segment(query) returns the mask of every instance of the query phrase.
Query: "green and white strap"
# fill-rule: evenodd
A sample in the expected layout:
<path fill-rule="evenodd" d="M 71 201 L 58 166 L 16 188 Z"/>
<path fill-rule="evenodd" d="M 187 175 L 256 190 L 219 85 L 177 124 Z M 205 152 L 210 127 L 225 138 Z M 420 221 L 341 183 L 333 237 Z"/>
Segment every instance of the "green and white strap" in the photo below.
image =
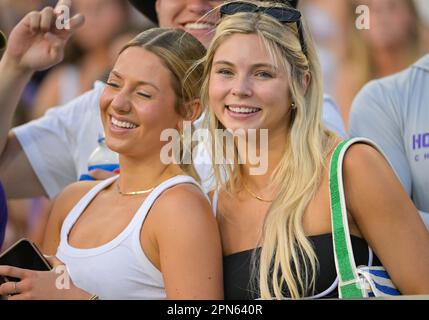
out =
<path fill-rule="evenodd" d="M 330 162 L 329 188 L 330 192 L 331 216 L 333 243 L 336 269 L 339 279 L 338 292 L 340 298 L 362 298 L 366 296 L 365 290 L 361 285 L 358 274 L 351 244 L 344 190 L 342 169 L 343 167 L 343 160 L 346 152 L 350 146 L 356 143 L 363 143 L 371 145 L 384 155 L 378 146 L 371 140 L 364 138 L 355 138 L 341 142 L 335 149 Z"/>

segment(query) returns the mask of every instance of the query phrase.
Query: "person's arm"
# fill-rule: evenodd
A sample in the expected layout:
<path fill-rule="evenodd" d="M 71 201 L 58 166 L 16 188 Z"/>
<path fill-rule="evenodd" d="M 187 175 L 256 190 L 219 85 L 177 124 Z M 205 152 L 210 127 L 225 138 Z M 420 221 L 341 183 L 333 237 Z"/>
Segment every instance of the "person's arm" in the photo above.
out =
<path fill-rule="evenodd" d="M 81 198 L 97 183 L 95 182 L 80 182 L 68 186 L 56 199 L 47 225 L 45 237 L 41 248 L 43 253 L 49 256 L 48 259 L 53 268 L 51 271 L 35 271 L 6 266 L 0 266 L 0 275 L 18 278 L 21 280 L 16 283 L 17 294 L 7 298 L 11 300 L 28 300 L 69 299 L 78 300 L 76 299 L 88 300 L 93 294 L 76 287 L 70 279 L 70 289 L 58 288 L 56 285 L 58 281 L 59 277 L 69 277 L 69 275 L 64 274 L 67 270 L 61 261 L 54 257 L 60 242 L 61 230 L 62 225 L 67 215 Z M 0 296 L 6 296 L 12 293 L 15 289 L 15 285 L 11 282 L 7 282 L 0 286 Z"/>
<path fill-rule="evenodd" d="M 6 165 L 11 161 L 18 162 L 16 168 L 27 174 L 30 178 L 24 188 L 29 191 L 30 195 L 43 194 L 43 190 L 23 153 L 22 149 L 13 134 L 8 134 L 16 107 L 24 88 L 35 71 L 46 69 L 62 60 L 64 47 L 67 41 L 74 31 L 82 25 L 84 20 L 82 15 L 76 15 L 70 21 L 70 29 L 57 30 L 55 26 L 55 20 L 58 15 L 53 8 L 48 7 L 39 12 L 34 11 L 26 15 L 11 32 L 6 50 L 0 62 L 0 73 L 2 77 L 0 84 L 0 173 L 8 169 Z M 57 5 L 70 5 L 70 0 L 60 0 Z M 5 181 L 6 192 L 9 197 L 8 185 Z M 14 173 L 9 172 L 12 176 Z"/>
<path fill-rule="evenodd" d="M 94 89 L 74 99 L 65 105 L 52 108 L 43 117 L 12 129 L 11 134 L 13 138 L 8 146 L 14 149 L 4 151 L 4 158 L 0 162 L 0 179 L 4 184 L 8 198 L 15 198 L 35 196 L 45 193 L 52 199 L 68 185 L 78 180 L 78 171 L 82 164 L 87 162 L 90 154 L 96 146 L 95 139 L 103 131 L 98 114 L 98 104 L 103 87 L 97 84 Z M 40 182 L 41 186 L 37 190 L 33 187 Z"/>
<path fill-rule="evenodd" d="M 0 119 L 0 150 L 3 151 L 6 143 L 7 133 L 11 125 L 14 112 L 23 90 L 35 71 L 46 69 L 62 61 L 64 48 L 67 41 L 76 29 L 82 25 L 84 20 L 82 15 L 76 15 L 70 21 L 70 28 L 60 30 L 56 28 L 55 21 L 58 15 L 53 8 L 47 7 L 39 12 L 35 11 L 31 12 L 24 17 L 12 31 L 9 38 L 6 50 L 0 62 L 0 72 L 2 75 L 2 81 L 0 81 L 0 105 L 2 116 Z M 70 5 L 70 0 L 60 0 L 56 6 Z"/>
<path fill-rule="evenodd" d="M 393 282 L 402 294 L 429 294 L 429 234 L 421 220 L 415 207 L 387 162 L 382 155 L 370 146 L 363 144 L 357 144 L 352 146 L 346 154 L 344 162 L 344 182 L 347 207 L 362 235 L 387 270 Z"/>
<path fill-rule="evenodd" d="M 197 187 L 190 185 L 180 185 L 166 191 L 152 209 L 148 218 L 153 226 L 155 243 L 159 254 L 159 268 L 163 275 L 167 297 L 169 299 L 223 299 L 222 253 L 220 237 L 216 221 L 211 210 L 209 202 Z"/>
<path fill-rule="evenodd" d="M 350 137 L 365 137 L 370 139 L 376 143 L 385 154 L 406 191 L 411 198 L 412 194 L 412 177 L 403 142 L 403 131 L 401 127 L 401 120 L 396 118 L 398 115 L 393 109 L 393 104 L 402 104 L 395 95 L 397 92 L 389 92 L 384 90 L 379 80 L 368 83 L 359 93 L 353 101 L 350 117 Z M 420 215 L 424 222 L 429 231 L 429 213 L 419 210 Z"/>
<path fill-rule="evenodd" d="M 17 198 L 37 196 L 45 196 L 46 193 L 39 179 L 35 173 L 28 159 L 14 133 L 10 133 L 7 139 L 7 143 L 5 148 L 0 155 L 0 180 L 3 182 L 5 191 L 7 198 Z"/>
<path fill-rule="evenodd" d="M 0 61 L 0 74 L 2 75 L 2 79 L 0 82 L 0 109 L 1 113 L 0 122 L 0 152 L 3 153 L 8 139 L 8 131 L 11 126 L 15 110 L 25 86 L 29 81 L 32 75 L 32 72 L 28 70 L 19 69 L 5 54 Z"/>

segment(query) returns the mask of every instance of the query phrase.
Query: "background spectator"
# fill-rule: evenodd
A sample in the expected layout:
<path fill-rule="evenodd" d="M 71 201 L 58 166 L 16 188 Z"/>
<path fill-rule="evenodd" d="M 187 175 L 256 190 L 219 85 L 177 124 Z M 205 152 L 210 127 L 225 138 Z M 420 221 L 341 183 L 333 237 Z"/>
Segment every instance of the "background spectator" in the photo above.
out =
<path fill-rule="evenodd" d="M 349 113 L 352 101 L 364 84 L 373 79 L 393 74 L 402 70 L 417 60 L 425 52 L 421 37 L 422 26 L 416 6 L 413 0 L 349 0 L 347 11 L 348 16 L 343 46 L 344 50 L 340 52 L 339 61 L 339 67 L 336 72 L 335 89 L 334 95 L 340 107 L 344 122 L 348 124 Z M 356 29 L 356 7 L 361 4 L 368 5 L 370 12 L 370 28 L 361 30 Z"/>

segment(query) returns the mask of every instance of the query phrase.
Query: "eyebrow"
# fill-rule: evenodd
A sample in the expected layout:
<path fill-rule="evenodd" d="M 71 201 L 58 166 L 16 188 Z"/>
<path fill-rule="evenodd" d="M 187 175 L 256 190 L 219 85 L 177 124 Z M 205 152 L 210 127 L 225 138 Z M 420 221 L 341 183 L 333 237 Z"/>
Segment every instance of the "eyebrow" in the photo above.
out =
<path fill-rule="evenodd" d="M 147 85 L 151 86 L 157 90 L 158 91 L 160 91 L 158 87 L 154 84 L 150 82 L 144 81 L 137 81 L 137 84 L 140 85 Z M 122 80 L 123 78 L 123 76 L 118 72 L 114 70 L 112 70 L 111 73 L 112 74 L 116 76 L 117 77 Z"/>
<path fill-rule="evenodd" d="M 252 69 L 260 68 L 262 67 L 266 67 L 271 69 L 275 71 L 279 70 L 278 69 L 277 67 L 271 64 L 267 63 L 257 63 L 252 65 Z M 228 61 L 220 60 L 219 61 L 215 61 L 213 64 L 213 66 L 218 65 L 222 65 L 222 64 L 230 66 L 234 66 L 234 64 Z"/>

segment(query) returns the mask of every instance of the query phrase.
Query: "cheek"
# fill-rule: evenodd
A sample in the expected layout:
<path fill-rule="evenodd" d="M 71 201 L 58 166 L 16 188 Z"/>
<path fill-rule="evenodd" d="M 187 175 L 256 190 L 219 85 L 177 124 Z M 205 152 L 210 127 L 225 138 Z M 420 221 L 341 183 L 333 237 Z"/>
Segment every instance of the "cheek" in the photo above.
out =
<path fill-rule="evenodd" d="M 157 105 L 150 105 L 143 108 L 138 112 L 138 116 L 143 124 L 152 126 L 156 126 L 157 123 L 162 120 L 160 109 L 161 108 Z"/>
<path fill-rule="evenodd" d="M 108 88 L 106 88 L 100 98 L 99 106 L 100 110 L 100 112 L 102 115 L 107 112 L 107 110 L 112 100 L 112 96 L 109 92 Z"/>
<path fill-rule="evenodd" d="M 267 105 L 280 106 L 287 105 L 289 100 L 290 100 L 289 95 L 289 88 L 284 86 L 283 84 L 273 85 L 266 85 L 268 86 L 263 85 L 259 86 L 257 90 L 257 94 L 262 102 Z"/>
<path fill-rule="evenodd" d="M 174 22 L 174 18 L 184 9 L 180 8 L 184 6 L 180 3 L 184 1 L 170 0 L 158 0 L 158 9 L 157 14 L 158 12 L 159 25 L 161 25 L 164 27 L 177 27 L 177 26 Z"/>
<path fill-rule="evenodd" d="M 124 24 L 125 16 L 120 11 L 116 12 L 112 10 L 104 12 L 103 16 L 98 20 L 100 20 L 98 25 L 102 25 L 107 27 L 104 28 L 104 33 L 111 37 L 121 29 L 123 22 Z"/>
<path fill-rule="evenodd" d="M 165 129 L 171 128 L 175 128 L 179 119 L 179 117 L 175 111 L 174 107 L 170 104 L 167 108 L 166 105 L 161 103 L 161 104 L 146 106 L 139 114 L 140 121 L 146 126 L 152 128 L 154 133 L 156 132 L 156 135 L 159 135 L 159 132 Z"/>
<path fill-rule="evenodd" d="M 397 36 L 402 36 L 402 38 L 407 38 L 408 35 L 411 31 L 413 22 L 411 16 L 406 14 L 403 12 L 397 12 L 396 16 L 392 19 L 394 22 L 395 32 L 399 35 Z"/>
<path fill-rule="evenodd" d="M 225 103 L 226 103 L 225 99 L 229 91 L 228 88 L 226 81 L 221 81 L 214 79 L 212 79 L 209 83 L 209 103 L 210 107 L 214 109 L 214 111 L 223 109 Z"/>
<path fill-rule="evenodd" d="M 111 100 L 109 97 L 104 94 L 103 94 L 100 99 L 99 107 L 100 113 L 100 117 L 104 128 L 106 129 L 108 125 L 108 119 L 107 114 Z"/>

